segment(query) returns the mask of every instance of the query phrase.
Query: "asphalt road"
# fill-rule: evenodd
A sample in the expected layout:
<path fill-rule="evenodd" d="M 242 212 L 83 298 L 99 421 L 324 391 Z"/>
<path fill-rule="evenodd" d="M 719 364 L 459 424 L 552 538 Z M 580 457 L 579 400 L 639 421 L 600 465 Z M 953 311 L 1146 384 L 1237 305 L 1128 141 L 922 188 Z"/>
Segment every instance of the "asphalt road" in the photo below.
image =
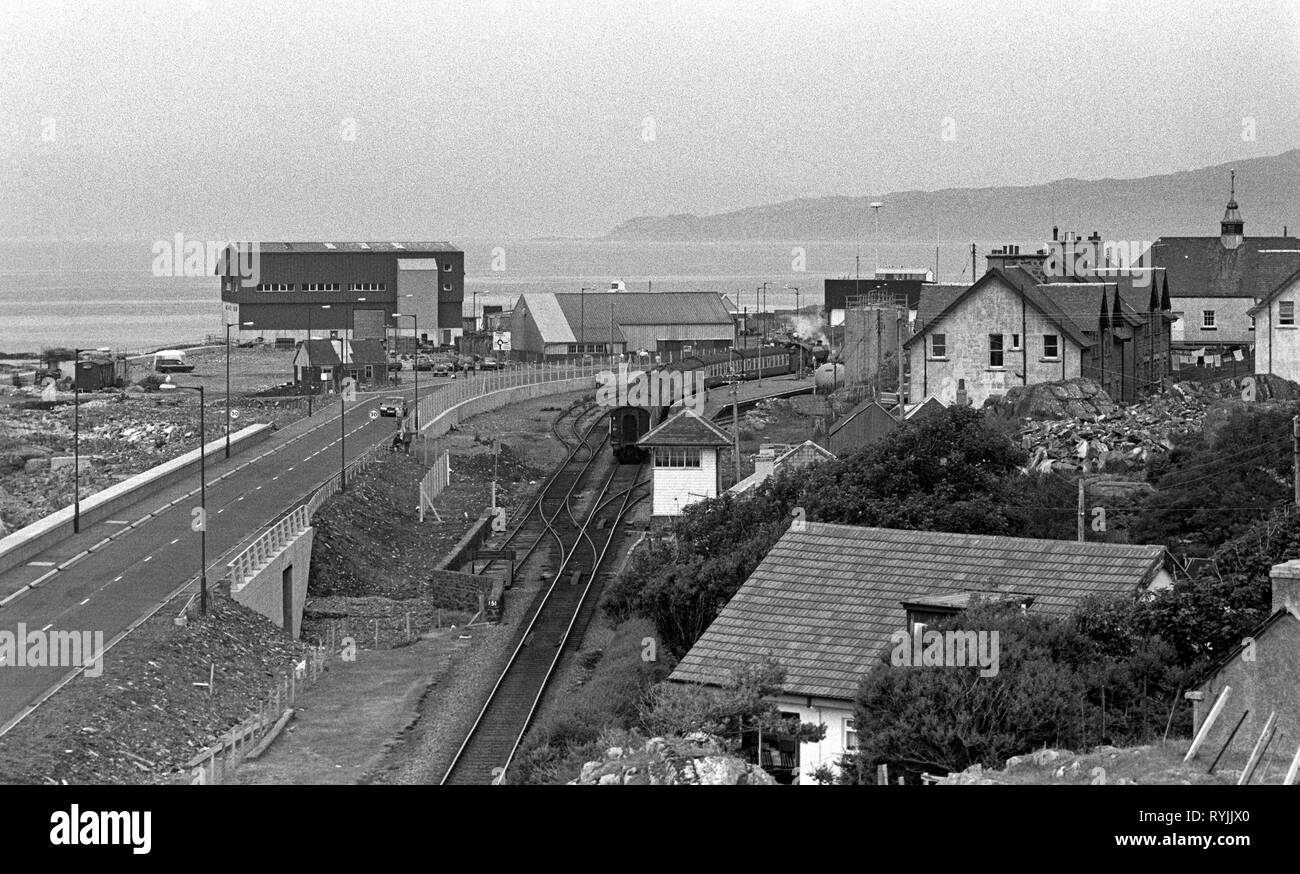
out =
<path fill-rule="evenodd" d="M 0 601 L 39 579 L 40 583 L 0 607 L 0 630 L 17 634 L 19 622 L 28 630 L 100 632 L 106 645 L 196 577 L 201 562 L 200 535 L 190 529 L 192 508 L 199 506 L 198 474 L 190 480 L 147 498 L 34 557 L 28 564 L 0 575 Z M 229 459 L 208 460 L 206 502 L 208 513 L 207 551 L 209 584 L 226 576 L 226 563 L 269 524 L 302 502 L 319 485 L 340 469 L 342 448 L 348 462 L 398 429 L 396 418 L 369 418 L 384 397 L 413 393 L 411 387 L 361 397 L 348 407 L 340 423 L 340 404 L 329 405 Z M 68 675 L 69 667 L 16 666 L 0 652 L 0 728 L 10 723 Z M 52 574 L 58 566 L 125 527 L 131 530 Z M 112 650 L 104 656 L 106 666 L 111 665 Z"/>

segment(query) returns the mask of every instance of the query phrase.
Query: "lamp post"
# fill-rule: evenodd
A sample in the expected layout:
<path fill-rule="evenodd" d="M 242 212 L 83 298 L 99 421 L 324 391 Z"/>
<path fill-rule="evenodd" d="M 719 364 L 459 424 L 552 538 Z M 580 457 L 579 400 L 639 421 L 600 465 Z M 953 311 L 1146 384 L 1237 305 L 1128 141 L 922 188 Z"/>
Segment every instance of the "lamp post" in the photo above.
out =
<path fill-rule="evenodd" d="M 879 220 L 878 222 L 879 210 L 884 206 L 883 202 L 873 202 L 869 204 L 873 211 L 874 223 L 874 249 L 875 271 L 877 274 L 879 270 Z"/>
<path fill-rule="evenodd" d="M 206 485 L 205 418 L 205 395 L 203 386 L 178 386 L 178 388 L 198 391 L 200 399 L 200 427 L 199 440 L 200 462 L 200 512 L 199 516 L 200 550 L 200 614 L 206 616 L 207 608 L 206 552 Z"/>
<path fill-rule="evenodd" d="M 79 533 L 80 527 L 79 494 L 79 391 L 77 367 L 80 355 L 84 350 L 75 347 L 74 351 L 73 374 L 74 402 L 74 533 Z"/>
<path fill-rule="evenodd" d="M 478 289 L 474 289 L 472 293 L 472 315 L 474 328 L 473 329 L 474 333 L 478 333 L 479 328 L 477 302 Z"/>
<path fill-rule="evenodd" d="M 231 451 L 231 421 L 230 362 L 231 358 L 230 343 L 230 330 L 234 323 L 225 323 L 226 364 L 226 378 L 225 393 L 226 397 L 225 458 L 229 459 Z M 239 323 L 241 327 L 254 325 L 252 321 Z"/>
<path fill-rule="evenodd" d="M 418 328 L 418 314 L 411 314 L 393 313 L 394 320 L 399 320 L 408 317 L 413 320 L 413 328 L 417 341 L 417 352 L 414 363 L 414 389 L 415 393 L 414 404 L 414 432 L 419 433 L 419 393 L 418 378 L 419 368 L 418 339 L 419 335 Z"/>

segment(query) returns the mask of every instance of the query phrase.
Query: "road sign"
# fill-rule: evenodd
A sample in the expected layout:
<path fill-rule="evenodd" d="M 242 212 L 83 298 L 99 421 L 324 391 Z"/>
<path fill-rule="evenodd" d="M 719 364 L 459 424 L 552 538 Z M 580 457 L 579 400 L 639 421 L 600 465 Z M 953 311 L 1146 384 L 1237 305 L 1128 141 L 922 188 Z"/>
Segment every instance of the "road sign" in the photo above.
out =
<path fill-rule="evenodd" d="M 371 420 L 375 420 L 379 418 L 379 414 L 378 410 L 372 409 L 369 413 L 369 417 Z"/>

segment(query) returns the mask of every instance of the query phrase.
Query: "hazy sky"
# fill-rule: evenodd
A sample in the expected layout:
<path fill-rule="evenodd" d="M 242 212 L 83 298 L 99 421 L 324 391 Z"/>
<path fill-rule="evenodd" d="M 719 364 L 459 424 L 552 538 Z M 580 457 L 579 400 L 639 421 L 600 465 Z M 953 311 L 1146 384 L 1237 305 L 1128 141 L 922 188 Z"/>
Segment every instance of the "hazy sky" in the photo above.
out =
<path fill-rule="evenodd" d="M 1119 2 L 715 2 L 329 2 L 0 2 L 0 237 L 116 237 L 169 235 L 277 239 L 447 239 L 600 234 L 633 215 L 716 211 L 806 196 L 1041 182 L 1062 177 L 1140 176 L 1271 154 L 1300 146 L 1300 2 Z"/>

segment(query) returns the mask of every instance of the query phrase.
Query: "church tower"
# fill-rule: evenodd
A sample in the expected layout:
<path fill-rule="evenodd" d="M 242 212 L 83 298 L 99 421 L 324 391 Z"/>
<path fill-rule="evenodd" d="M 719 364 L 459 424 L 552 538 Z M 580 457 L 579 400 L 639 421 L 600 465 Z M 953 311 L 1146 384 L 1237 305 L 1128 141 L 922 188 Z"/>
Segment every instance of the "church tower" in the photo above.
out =
<path fill-rule="evenodd" d="M 1238 206 L 1235 200 L 1235 170 L 1230 170 L 1230 196 L 1221 225 L 1221 243 L 1225 249 L 1234 250 L 1242 245 L 1244 224 L 1238 210 Z"/>

